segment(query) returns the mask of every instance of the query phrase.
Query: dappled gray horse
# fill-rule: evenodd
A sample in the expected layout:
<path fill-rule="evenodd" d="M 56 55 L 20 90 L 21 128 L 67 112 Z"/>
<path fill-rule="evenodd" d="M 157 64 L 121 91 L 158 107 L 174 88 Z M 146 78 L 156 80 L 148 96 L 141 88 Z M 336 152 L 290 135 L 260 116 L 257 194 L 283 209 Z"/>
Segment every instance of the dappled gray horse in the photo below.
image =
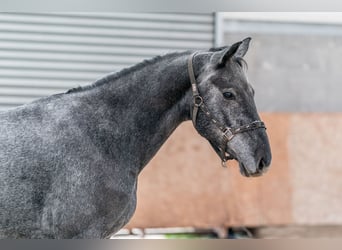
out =
<path fill-rule="evenodd" d="M 257 176 L 265 172 L 271 161 L 271 154 L 264 124 L 260 121 L 253 98 L 254 92 L 246 77 L 246 64 L 242 58 L 248 49 L 250 39 L 248 38 L 231 46 L 214 49 L 208 51 L 173 53 L 146 61 L 117 73 L 108 75 L 89 86 L 70 90 L 66 93 L 50 96 L 5 112 L 0 113 L 0 238 L 107 238 L 126 224 L 134 212 L 136 205 L 137 176 L 179 124 L 187 120 L 192 120 L 197 131 L 208 140 L 224 163 L 230 159 L 236 159 L 239 163 L 241 173 L 246 176 Z"/>

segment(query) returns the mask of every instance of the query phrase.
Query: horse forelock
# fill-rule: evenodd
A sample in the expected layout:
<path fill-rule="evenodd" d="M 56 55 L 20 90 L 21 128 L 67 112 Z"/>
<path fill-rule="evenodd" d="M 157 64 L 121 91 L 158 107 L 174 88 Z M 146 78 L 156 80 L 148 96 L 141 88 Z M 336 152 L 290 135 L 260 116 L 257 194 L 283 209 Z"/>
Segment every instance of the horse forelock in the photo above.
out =
<path fill-rule="evenodd" d="M 248 65 L 246 61 L 241 57 L 236 57 L 235 59 L 238 64 L 242 67 L 245 72 L 248 70 Z"/>

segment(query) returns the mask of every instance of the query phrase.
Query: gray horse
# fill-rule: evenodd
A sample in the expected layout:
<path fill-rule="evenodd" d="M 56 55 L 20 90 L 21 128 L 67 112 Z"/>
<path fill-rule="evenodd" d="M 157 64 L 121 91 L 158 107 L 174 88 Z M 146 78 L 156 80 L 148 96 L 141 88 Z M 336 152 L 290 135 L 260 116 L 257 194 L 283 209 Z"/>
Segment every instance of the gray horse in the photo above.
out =
<path fill-rule="evenodd" d="M 246 64 L 242 58 L 248 49 L 250 37 L 231 46 L 202 51 L 194 54 L 190 51 L 169 54 L 145 61 L 130 68 L 108 75 L 89 86 L 69 90 L 68 92 L 47 97 L 5 112 L 0 112 L 0 238 L 108 238 L 126 224 L 134 212 L 136 205 L 137 176 L 180 123 L 192 119 L 196 130 L 209 141 L 222 160 L 235 159 L 240 163 L 240 172 L 246 176 L 257 176 L 263 173 L 270 164 L 271 156 L 270 148 L 264 125 L 259 119 L 253 98 L 254 92 L 246 77 Z"/>

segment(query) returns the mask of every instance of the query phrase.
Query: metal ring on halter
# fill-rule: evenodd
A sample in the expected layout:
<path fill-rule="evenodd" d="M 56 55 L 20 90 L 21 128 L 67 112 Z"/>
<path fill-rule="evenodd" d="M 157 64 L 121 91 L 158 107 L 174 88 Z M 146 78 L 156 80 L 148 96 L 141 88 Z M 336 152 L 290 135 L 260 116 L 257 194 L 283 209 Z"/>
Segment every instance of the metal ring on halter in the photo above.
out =
<path fill-rule="evenodd" d="M 202 97 L 198 95 L 199 96 L 194 96 L 194 100 L 193 98 L 194 102 L 194 105 L 198 107 L 200 107 L 203 103 L 203 98 Z"/>
<path fill-rule="evenodd" d="M 222 160 L 221 162 L 221 166 L 225 168 L 227 168 L 228 167 L 227 162 L 227 160 Z"/>

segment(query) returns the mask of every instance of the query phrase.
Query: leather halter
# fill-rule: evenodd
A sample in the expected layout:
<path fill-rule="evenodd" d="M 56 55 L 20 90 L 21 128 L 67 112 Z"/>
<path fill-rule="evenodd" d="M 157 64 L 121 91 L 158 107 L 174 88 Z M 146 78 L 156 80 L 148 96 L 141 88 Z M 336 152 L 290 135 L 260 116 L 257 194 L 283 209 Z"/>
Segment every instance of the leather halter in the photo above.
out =
<path fill-rule="evenodd" d="M 192 122 L 196 129 L 196 122 L 199 110 L 200 110 L 209 118 L 211 122 L 215 124 L 222 134 L 222 141 L 221 145 L 217 148 L 219 152 L 219 155 L 222 161 L 222 166 L 227 168 L 226 162 L 235 158 L 226 151 L 228 142 L 232 140 L 236 134 L 245 132 L 261 128 L 266 129 L 264 122 L 257 120 L 245 125 L 235 128 L 225 126 L 221 124 L 218 120 L 213 117 L 208 109 L 204 103 L 203 99 L 198 90 L 195 76 L 193 68 L 193 59 L 197 52 L 191 54 L 188 60 L 188 70 L 193 96 Z"/>

